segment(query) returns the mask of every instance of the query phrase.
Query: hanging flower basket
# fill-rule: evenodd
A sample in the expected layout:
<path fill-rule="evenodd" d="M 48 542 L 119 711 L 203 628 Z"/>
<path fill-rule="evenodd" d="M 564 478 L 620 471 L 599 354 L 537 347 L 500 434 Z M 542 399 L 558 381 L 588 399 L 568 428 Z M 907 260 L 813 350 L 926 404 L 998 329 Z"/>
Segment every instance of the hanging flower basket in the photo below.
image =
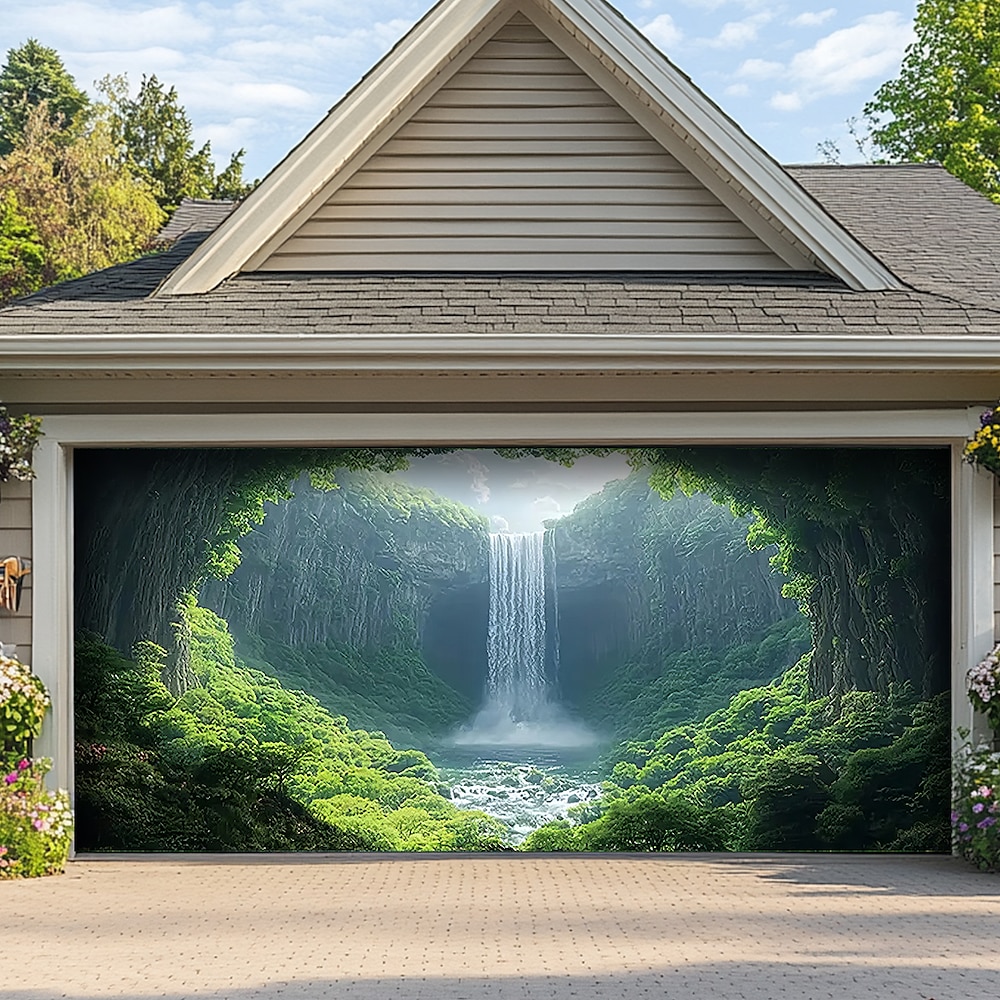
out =
<path fill-rule="evenodd" d="M 977 710 L 985 715 L 994 734 L 1000 734 L 1000 644 L 997 644 L 985 658 L 969 670 L 967 675 L 969 699 Z"/>
<path fill-rule="evenodd" d="M 12 480 L 30 480 L 35 477 L 31 463 L 33 451 L 41 436 L 41 418 L 26 415 L 20 416 L 11 416 L 4 405 L 0 403 L 0 483 Z"/>
<path fill-rule="evenodd" d="M 981 413 L 980 422 L 981 426 L 965 445 L 963 456 L 971 464 L 980 466 L 994 474 L 1000 476 L 1000 402 L 994 407 Z"/>

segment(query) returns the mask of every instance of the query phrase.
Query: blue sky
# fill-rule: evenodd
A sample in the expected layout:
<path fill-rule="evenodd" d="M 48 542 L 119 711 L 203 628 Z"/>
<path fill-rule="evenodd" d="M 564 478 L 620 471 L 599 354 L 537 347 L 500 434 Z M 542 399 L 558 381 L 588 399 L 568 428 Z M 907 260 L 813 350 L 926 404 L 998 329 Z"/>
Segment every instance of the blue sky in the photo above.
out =
<path fill-rule="evenodd" d="M 256 178 L 268 172 L 432 3 L 427 0 L 94 0 L 0 0 L 0 49 L 4 52 L 31 36 L 58 50 L 81 86 L 92 91 L 93 81 L 107 74 L 127 73 L 134 85 L 145 71 L 176 87 L 201 140 L 210 139 L 218 162 L 224 163 L 233 148 L 246 147 L 248 175 Z M 911 40 L 915 0 L 622 0 L 617 7 L 767 150 L 783 163 L 817 161 L 817 143 L 829 137 L 839 142 L 845 161 L 857 158 L 844 121 L 859 112 L 879 84 L 897 74 L 903 50 Z"/>

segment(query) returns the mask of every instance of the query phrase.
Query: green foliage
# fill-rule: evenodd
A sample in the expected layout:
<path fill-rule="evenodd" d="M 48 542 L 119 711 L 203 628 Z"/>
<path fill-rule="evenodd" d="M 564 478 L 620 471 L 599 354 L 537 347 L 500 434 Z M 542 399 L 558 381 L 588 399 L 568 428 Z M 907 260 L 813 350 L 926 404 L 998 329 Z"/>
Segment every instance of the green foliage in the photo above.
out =
<path fill-rule="evenodd" d="M 69 143 L 50 119 L 45 103 L 31 109 L 17 142 L 5 157 L 0 158 L 0 203 L 3 207 L 3 224 L 0 228 L 0 286 L 7 297 L 32 291 L 46 284 L 76 276 L 136 257 L 147 249 L 165 217 L 147 185 L 137 178 L 118 160 L 108 124 L 97 116 Z"/>
<path fill-rule="evenodd" d="M 30 293 L 44 286 L 50 279 L 48 272 L 46 250 L 37 230 L 28 219 L 21 207 L 16 190 L 7 189 L 0 199 L 0 302 Z"/>
<path fill-rule="evenodd" d="M 891 161 L 937 161 L 958 178 L 993 201 L 1000 203 L 1000 6 L 992 0 L 920 0 L 914 25 L 917 39 L 906 51 L 899 77 L 882 85 L 863 111 L 872 125 L 871 141 Z"/>
<path fill-rule="evenodd" d="M 42 435 L 41 418 L 28 415 L 10 415 L 5 405 L 0 402 L 0 483 L 12 480 L 29 481 L 35 477 L 32 464 L 33 451 Z"/>
<path fill-rule="evenodd" d="M 386 730 L 394 740 L 417 741 L 426 740 L 456 727 L 470 716 L 473 706 L 430 671 L 416 650 L 387 648 L 360 650 L 333 640 L 301 647 L 290 646 L 275 629 L 267 628 L 264 636 L 241 636 L 242 655 L 247 664 L 278 679 L 284 686 L 307 691 L 329 710 L 345 715 L 356 725 Z"/>
<path fill-rule="evenodd" d="M 9 755 L 24 756 L 28 753 L 31 740 L 39 735 L 44 717 L 50 705 L 49 697 L 40 679 L 31 672 L 30 668 L 15 659 L 0 655 L 0 766 Z"/>
<path fill-rule="evenodd" d="M 70 129 L 89 105 L 87 95 L 79 89 L 55 50 L 42 45 L 36 39 L 28 39 L 22 46 L 8 50 L 6 63 L 0 70 L 0 156 L 6 156 L 21 139 L 32 110 L 44 105 L 48 122 L 59 131 Z"/>
<path fill-rule="evenodd" d="M 420 750 L 398 750 L 380 733 L 351 729 L 343 716 L 334 717 L 309 695 L 288 689 L 238 660 L 225 622 L 207 609 L 188 607 L 192 643 L 191 665 L 199 685 L 175 700 L 159 679 L 166 653 L 152 643 L 139 644 L 130 661 L 94 637 L 82 637 L 77 646 L 76 669 L 78 837 L 81 848 L 95 850 L 493 850 L 501 845 L 505 827 L 485 814 L 460 811 L 437 791 L 437 770 Z"/>
<path fill-rule="evenodd" d="M 638 449 L 633 455 L 653 467 L 650 483 L 666 497 L 679 487 L 686 492 L 703 492 L 741 516 L 752 514 L 757 522 L 747 534 L 753 544 L 778 546 L 772 565 L 790 578 L 783 593 L 798 600 L 811 622 L 813 640 L 812 681 L 815 691 L 879 690 L 886 693 L 892 683 L 911 682 L 926 697 L 947 687 L 949 619 L 946 603 L 940 600 L 940 583 L 949 573 L 948 453 L 942 450 L 873 449 L 719 448 Z"/>
<path fill-rule="evenodd" d="M 733 810 L 726 808 L 710 808 L 681 792 L 661 793 L 642 788 L 633 795 L 610 800 L 598 818 L 574 827 L 563 820 L 548 824 L 531 833 L 522 848 L 529 851 L 664 852 L 725 850 L 731 836 L 730 831 L 733 821 Z"/>
<path fill-rule="evenodd" d="M 183 198 L 243 197 L 250 188 L 242 179 L 243 150 L 234 153 L 225 169 L 217 177 L 211 154 L 210 142 L 195 149 L 192 125 L 174 87 L 167 88 L 155 75 L 144 75 L 136 96 L 130 95 L 127 77 L 106 77 L 97 85 L 106 102 L 106 112 L 114 140 L 122 151 L 129 169 L 155 190 L 158 204 L 168 212 L 173 211 Z"/>
<path fill-rule="evenodd" d="M 808 645 L 809 623 L 799 615 L 779 622 L 750 640 L 719 650 L 704 645 L 663 654 L 660 649 L 650 648 L 642 659 L 626 662 L 609 673 L 583 705 L 584 714 L 601 729 L 641 742 L 680 724 L 700 719 L 744 689 L 769 681 L 801 657 Z"/>

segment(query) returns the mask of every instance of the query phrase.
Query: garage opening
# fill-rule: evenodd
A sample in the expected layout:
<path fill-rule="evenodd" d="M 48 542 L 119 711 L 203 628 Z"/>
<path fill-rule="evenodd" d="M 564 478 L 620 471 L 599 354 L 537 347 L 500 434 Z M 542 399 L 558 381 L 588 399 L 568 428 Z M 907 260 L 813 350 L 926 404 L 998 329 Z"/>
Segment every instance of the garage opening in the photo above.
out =
<path fill-rule="evenodd" d="M 949 453 L 946 448 L 513 447 L 497 449 L 84 449 L 76 451 L 76 773 L 79 851 L 421 851 L 948 850 L 950 568 Z"/>

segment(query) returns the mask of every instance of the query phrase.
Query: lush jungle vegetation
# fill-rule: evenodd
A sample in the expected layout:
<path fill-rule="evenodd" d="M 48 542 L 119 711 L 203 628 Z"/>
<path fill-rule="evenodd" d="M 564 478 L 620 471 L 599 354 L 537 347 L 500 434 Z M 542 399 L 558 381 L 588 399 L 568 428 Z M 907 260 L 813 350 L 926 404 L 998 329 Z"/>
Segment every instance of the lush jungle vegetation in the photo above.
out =
<path fill-rule="evenodd" d="M 79 845 L 98 850 L 492 850 L 510 846 L 510 830 L 487 814 L 458 808 L 426 751 L 475 711 L 486 663 L 475 660 L 485 622 L 484 519 L 466 507 L 384 477 L 408 456 L 389 451 L 132 453 L 124 464 L 111 452 L 80 456 L 80 478 L 95 488 L 78 490 L 78 566 L 89 566 L 79 618 L 92 629 L 79 642 L 77 672 Z M 947 850 L 948 712 L 940 687 L 943 625 L 936 599 L 947 510 L 942 461 L 936 453 L 782 452 L 776 449 L 661 449 L 636 454 L 645 470 L 596 494 L 554 529 L 564 656 L 558 681 L 567 705 L 604 737 L 602 791 L 527 837 L 527 850 Z M 136 512 L 114 500 L 146 496 Z M 304 469 L 323 490 L 295 481 Z"/>
<path fill-rule="evenodd" d="M 175 699 L 160 680 L 165 652 L 150 642 L 139 644 L 129 660 L 95 637 L 82 637 L 77 647 L 77 786 L 78 844 L 87 850 L 192 851 L 315 850 L 493 850 L 501 846 L 502 825 L 484 814 L 458 810 L 441 792 L 434 766 L 420 750 L 398 750 L 380 733 L 351 728 L 346 718 L 329 714 L 311 695 L 285 689 L 276 680 L 237 659 L 226 623 L 208 610 L 191 605 L 186 609 L 192 644 L 192 668 L 198 683 Z"/>
<path fill-rule="evenodd" d="M 652 740 L 624 742 L 612 755 L 614 763 L 600 802 L 572 807 L 568 819 L 543 826 L 527 839 L 526 850 L 563 850 L 835 850 L 948 851 L 950 835 L 945 807 L 949 792 L 949 713 L 946 695 L 919 702 L 908 688 L 893 688 L 887 696 L 874 692 L 850 692 L 838 700 L 809 695 L 807 656 L 771 684 L 744 691 L 704 720 L 670 728 Z"/>

